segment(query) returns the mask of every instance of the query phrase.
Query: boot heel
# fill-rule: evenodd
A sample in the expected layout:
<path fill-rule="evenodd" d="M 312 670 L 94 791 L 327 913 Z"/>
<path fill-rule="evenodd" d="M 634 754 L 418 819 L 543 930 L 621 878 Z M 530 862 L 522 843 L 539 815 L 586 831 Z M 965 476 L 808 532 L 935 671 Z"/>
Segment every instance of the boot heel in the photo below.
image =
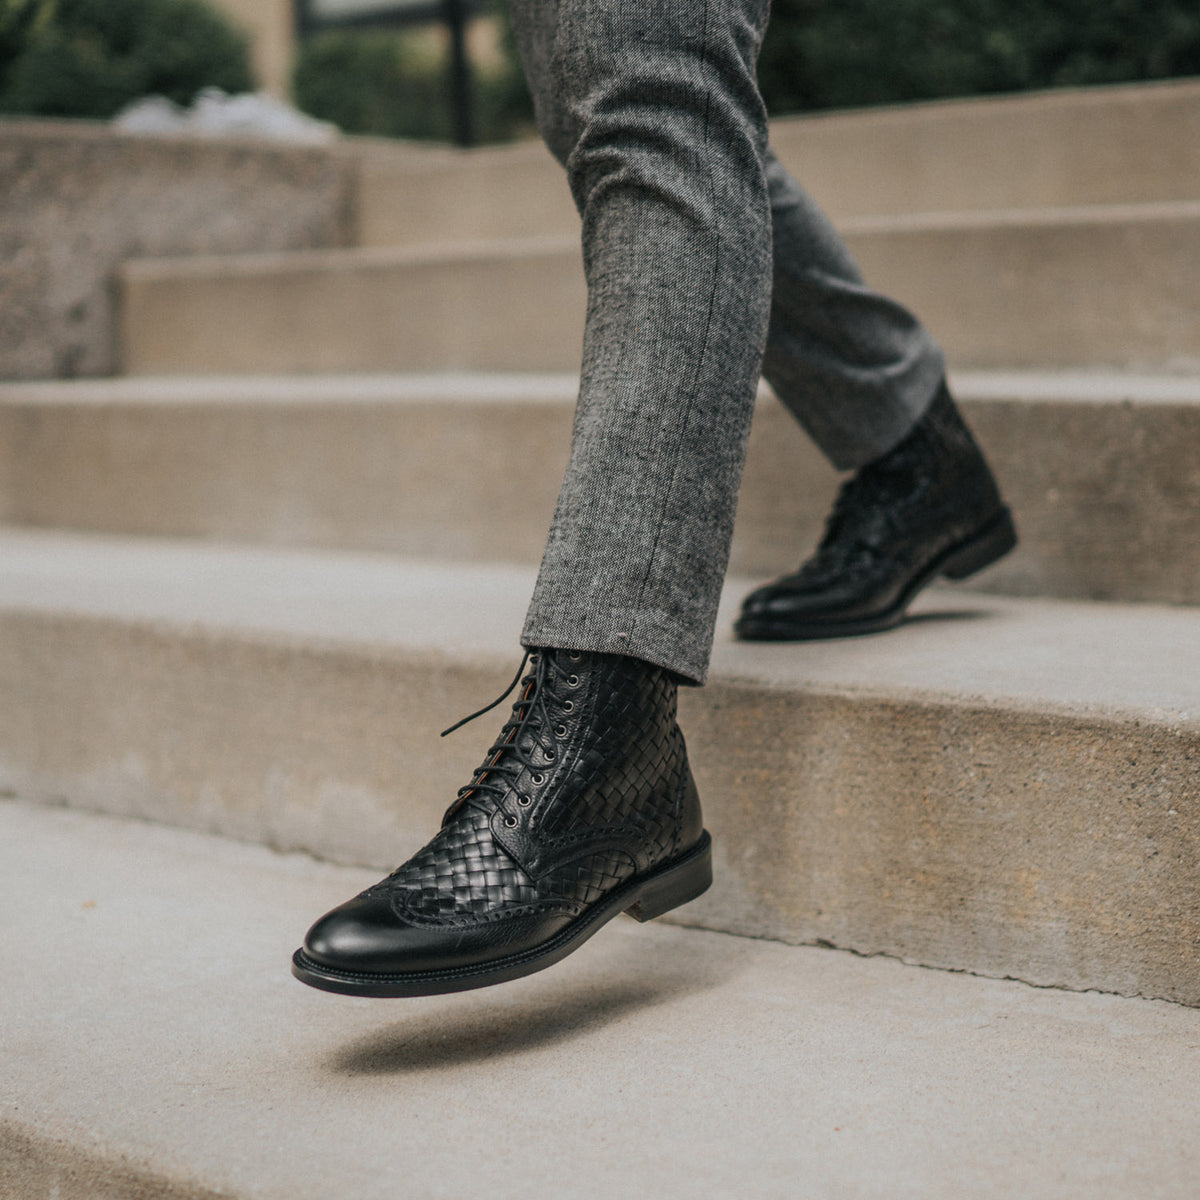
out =
<path fill-rule="evenodd" d="M 1016 530 L 1009 510 L 1005 509 L 1003 513 L 977 537 L 949 557 L 942 566 L 942 574 L 950 580 L 961 580 L 981 570 L 1005 555 L 1018 544 Z"/>
<path fill-rule="evenodd" d="M 636 901 L 625 911 L 641 923 L 651 920 L 696 898 L 709 888 L 712 882 L 711 837 L 705 830 L 699 844 L 686 858 L 646 881 L 640 890 Z"/>

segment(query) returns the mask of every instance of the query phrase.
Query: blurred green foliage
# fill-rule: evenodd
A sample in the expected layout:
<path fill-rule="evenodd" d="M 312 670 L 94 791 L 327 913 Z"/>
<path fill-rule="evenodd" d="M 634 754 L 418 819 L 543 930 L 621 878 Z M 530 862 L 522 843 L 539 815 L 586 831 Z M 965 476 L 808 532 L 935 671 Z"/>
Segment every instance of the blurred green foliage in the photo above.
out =
<path fill-rule="evenodd" d="M 212 85 L 236 93 L 254 88 L 247 38 L 201 0 L 0 0 L 0 111 L 34 115 L 108 118 L 131 100 L 150 94 L 161 94 L 186 105 L 201 88 Z"/>
<path fill-rule="evenodd" d="M 775 0 L 760 63 L 760 84 L 771 113 L 858 106 L 1041 88 L 1200 75 L 1200 0 Z M 131 99 L 156 92 L 186 105 L 204 85 L 236 92 L 253 88 L 247 40 L 201 0 L 0 0 L 0 111 L 46 115 L 109 117 Z M 428 30 L 331 32 L 309 39 L 299 49 L 294 76 L 295 99 L 300 108 L 355 133 L 440 139 L 452 136 L 445 44 Z M 533 113 L 502 7 L 496 53 L 476 65 L 475 94 L 479 140 L 498 141 L 528 131 Z"/>
<path fill-rule="evenodd" d="M 758 75 L 767 107 L 773 114 L 1035 89 L 1200 75 L 1200 0 L 773 0 L 771 22 L 762 51 Z M 303 47 L 295 74 L 298 105 L 353 132 L 446 139 L 451 133 L 444 57 L 431 53 L 419 34 L 346 32 L 319 36 Z M 529 129 L 533 111 L 522 79 L 510 31 L 505 22 L 499 43 L 504 64 L 482 71 L 475 88 L 480 140 L 497 140 Z"/>
<path fill-rule="evenodd" d="M 448 121 L 440 76 L 443 68 L 411 40 L 392 33 L 347 31 L 324 33 L 310 38 L 301 46 L 293 73 L 293 92 L 298 108 L 333 123 L 346 132 L 390 136 L 446 138 Z"/>
<path fill-rule="evenodd" d="M 293 100 L 302 111 L 333 123 L 348 133 L 421 139 L 452 140 L 453 121 L 450 97 L 448 40 L 429 28 L 393 31 L 329 31 L 311 37 L 300 47 L 293 75 Z M 492 62 L 474 62 L 472 87 L 477 141 L 500 141 L 530 130 L 533 111 L 506 21 L 499 26 L 498 53 Z"/>
<path fill-rule="evenodd" d="M 760 84 L 769 109 L 775 113 L 1023 90 L 1156 79 L 1200 73 L 1200 2 L 1196 0 L 773 0 L 772 18 L 760 59 Z"/>

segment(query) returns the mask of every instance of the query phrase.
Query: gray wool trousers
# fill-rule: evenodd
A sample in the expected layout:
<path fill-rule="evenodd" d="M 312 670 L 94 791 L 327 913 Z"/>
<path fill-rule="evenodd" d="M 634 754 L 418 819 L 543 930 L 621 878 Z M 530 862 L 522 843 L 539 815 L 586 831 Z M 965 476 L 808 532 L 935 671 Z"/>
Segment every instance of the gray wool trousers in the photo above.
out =
<path fill-rule="evenodd" d="M 513 22 L 542 137 L 563 166 L 581 219 L 588 303 L 571 453 L 522 637 L 525 644 L 631 655 L 672 670 L 683 682 L 704 683 L 708 664 L 758 380 L 762 374 L 836 467 L 854 469 L 896 446 L 923 414 L 944 375 L 942 355 L 930 336 L 905 308 L 869 290 L 832 225 L 768 151 L 766 115 L 754 71 L 769 8 L 766 0 L 510 0 Z"/>

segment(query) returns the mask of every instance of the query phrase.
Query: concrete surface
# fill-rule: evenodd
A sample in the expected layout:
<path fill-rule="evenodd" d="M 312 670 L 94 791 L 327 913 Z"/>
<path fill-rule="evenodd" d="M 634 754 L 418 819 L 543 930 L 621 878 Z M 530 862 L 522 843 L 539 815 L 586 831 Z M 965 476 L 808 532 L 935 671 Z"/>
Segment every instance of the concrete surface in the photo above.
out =
<path fill-rule="evenodd" d="M 526 561 L 539 553 L 567 455 L 575 377 L 374 376 L 135 379 L 52 385 L 0 385 L 0 464 L 0 518 L 10 523 L 302 545 L 385 550 L 437 557 Z M 539 463 L 538 472 L 512 470 L 514 455 Z"/>
<path fill-rule="evenodd" d="M 698 1200 L 709 1197 L 1006 1200 L 1074 1200 L 1089 1195 L 1192 1200 L 1200 1160 L 1200 1013 L 1168 1004 L 1044 990 L 833 953 L 618 919 L 562 965 L 520 982 L 458 996 L 400 1001 L 346 999 L 311 991 L 288 977 L 288 959 L 309 921 L 376 877 L 178 830 L 0 802 L 0 935 L 9 983 L 0 998 L 5 1053 L 0 1065 L 0 1173 L 13 1200 L 211 1200 L 495 1196 L 525 1200 L 634 1194 Z"/>
<path fill-rule="evenodd" d="M 536 238 L 512 242 L 448 243 L 413 248 L 129 261 L 121 271 L 122 369 L 129 374 L 426 370 L 578 370 L 586 296 L 577 238 Z"/>
<path fill-rule="evenodd" d="M 867 215 L 1200 200 L 1200 83 L 1189 80 L 1158 84 L 1058 91 L 781 118 L 771 122 L 771 137 L 775 152 L 835 219 Z M 415 169 L 411 157 L 377 155 L 363 168 L 359 235 L 364 246 L 402 245 L 464 236 L 484 238 L 577 233 L 578 221 L 562 171 L 539 142 L 428 157 Z"/>
<path fill-rule="evenodd" d="M 1137 369 L 1200 369 L 1200 304 L 1193 281 L 1200 266 L 1200 201 L 1171 203 L 1012 210 L 887 218 L 854 217 L 841 223 L 843 233 L 867 281 L 910 307 L 933 331 L 955 366 L 985 368 L 1116 366 Z"/>
<path fill-rule="evenodd" d="M 896 955 L 917 962 L 1030 981 L 1200 1002 L 1200 613 L 1183 609 L 1069 604 L 928 593 L 904 628 L 882 637 L 790 647 L 733 645 L 725 634 L 743 584 L 729 588 L 710 686 L 680 701 L 720 868 L 720 884 L 682 917 L 712 928 Z M 533 579 L 526 569 L 409 563 L 374 557 L 9 532 L 0 542 L 0 785 L 25 797 L 148 817 L 383 867 L 397 846 L 420 845 L 499 727 L 493 718 L 441 742 L 438 732 L 502 691 L 516 663 L 515 636 Z"/>
<path fill-rule="evenodd" d="M 378 153 L 363 158 L 359 177 L 358 242 L 365 247 L 415 246 L 428 242 L 447 242 L 456 239 L 501 239 L 535 234 L 579 237 L 579 219 L 562 170 L 539 140 L 507 146 L 445 151 L 415 159 L 410 155 Z"/>
<path fill-rule="evenodd" d="M 836 216 L 1141 203 L 1200 199 L 1200 80 L 1181 80 L 1157 84 L 1078 89 L 945 101 L 782 119 L 772 123 L 771 137 L 777 153 L 822 205 Z"/>
<path fill-rule="evenodd" d="M 564 371 L 577 369 L 586 292 L 576 236 L 541 237 L 407 247 L 131 262 L 122 270 L 122 366 L 131 374 L 432 370 Z M 958 368 L 1114 367 L 1179 370 L 1200 366 L 1200 313 L 1193 280 L 1200 274 L 1200 201 L 1156 204 L 933 214 L 922 217 L 850 218 L 841 227 L 870 284 L 906 303 L 930 326 Z"/>
<path fill-rule="evenodd" d="M 457 560 L 539 562 L 568 449 L 575 376 L 459 376 L 185 377 L 0 385 L 0 519 L 10 524 L 391 552 Z M 1114 373 L 974 373 L 957 374 L 953 383 L 1017 514 L 1022 540 L 1017 552 L 970 583 L 971 588 L 1014 594 L 1200 604 L 1200 376 L 1132 376 Z M 774 399 L 764 396 L 755 419 L 733 550 L 734 572 L 767 576 L 789 569 L 817 539 L 839 480 Z M 513 470 L 517 460 L 537 464 L 537 470 Z"/>
<path fill-rule="evenodd" d="M 152 137 L 118 134 L 102 123 L 0 119 L 0 336 L 0 378 L 63 377 L 112 373 L 116 365 L 113 271 L 127 257 L 297 249 L 346 245 L 352 237 L 356 163 L 329 150 L 247 141 L 214 142 L 175 136 Z"/>

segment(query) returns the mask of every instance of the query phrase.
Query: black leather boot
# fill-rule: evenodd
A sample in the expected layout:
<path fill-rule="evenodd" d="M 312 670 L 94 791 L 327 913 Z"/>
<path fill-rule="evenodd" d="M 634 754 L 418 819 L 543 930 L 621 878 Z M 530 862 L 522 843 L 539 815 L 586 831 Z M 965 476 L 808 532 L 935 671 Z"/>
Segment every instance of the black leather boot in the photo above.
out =
<path fill-rule="evenodd" d="M 676 713 L 676 682 L 665 672 L 633 658 L 561 650 L 535 651 L 510 718 L 429 844 L 384 880 L 318 920 L 293 958 L 293 973 L 304 982 L 329 991 L 368 996 L 418 996 L 472 989 L 517 978 L 549 966 L 578 947 L 605 922 L 622 912 L 647 921 L 698 896 L 711 884 L 711 850 Z"/>
<path fill-rule="evenodd" d="M 898 625 L 918 591 L 940 575 L 953 580 L 967 578 L 1014 548 L 1017 538 L 1011 514 L 1004 504 L 987 463 L 943 384 L 930 409 L 899 446 L 861 469 L 842 486 L 818 550 L 793 573 L 757 589 L 745 598 L 734 632 L 744 640 L 805 640 L 875 632 Z"/>

